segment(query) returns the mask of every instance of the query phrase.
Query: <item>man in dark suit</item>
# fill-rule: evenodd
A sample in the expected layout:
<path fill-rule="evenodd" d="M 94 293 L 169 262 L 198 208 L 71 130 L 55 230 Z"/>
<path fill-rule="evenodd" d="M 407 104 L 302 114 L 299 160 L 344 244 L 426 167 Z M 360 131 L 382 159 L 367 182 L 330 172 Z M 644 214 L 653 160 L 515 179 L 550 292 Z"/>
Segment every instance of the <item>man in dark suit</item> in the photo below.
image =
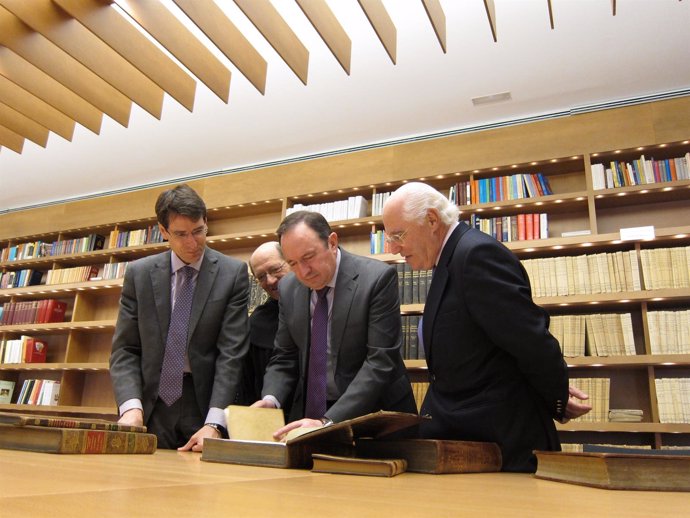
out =
<path fill-rule="evenodd" d="M 416 413 L 416 405 L 401 354 L 401 323 L 396 272 L 394 268 L 379 261 L 350 254 L 338 247 L 338 237 L 321 214 L 300 210 L 286 217 L 277 230 L 283 254 L 292 271 L 281 280 L 279 323 L 274 352 L 264 377 L 263 398 L 253 406 L 281 407 L 295 390 L 289 424 L 274 433 L 278 438 L 293 428 L 337 422 L 383 409 Z M 323 296 L 328 304 L 328 330 L 327 365 L 323 391 L 315 391 L 308 375 L 314 352 L 310 331 L 319 291 L 328 288 Z M 322 411 L 311 410 L 310 400 L 323 395 L 324 403 Z"/>
<path fill-rule="evenodd" d="M 156 204 L 156 213 L 161 234 L 169 241 L 170 251 L 141 259 L 128 265 L 124 280 L 117 323 L 113 339 L 110 369 L 116 400 L 121 414 L 119 423 L 143 425 L 158 436 L 158 447 L 202 451 L 204 437 L 222 437 L 225 425 L 224 408 L 233 402 L 241 378 L 241 362 L 248 349 L 247 303 L 248 295 L 248 272 L 245 264 L 206 247 L 207 215 L 204 201 L 188 185 L 181 185 L 160 194 Z M 178 347 L 171 346 L 176 335 Z M 179 316 L 185 306 L 187 316 Z"/>
<path fill-rule="evenodd" d="M 560 445 L 553 419 L 563 420 L 580 416 L 591 409 L 569 397 L 568 372 L 557 341 L 548 331 L 549 315 L 533 302 L 528 277 L 516 256 L 492 237 L 458 221 L 458 208 L 432 187 L 422 183 L 408 183 L 398 189 L 384 205 L 383 221 L 392 252 L 401 254 L 413 269 L 434 269 L 421 326 L 429 373 L 430 385 L 420 412 L 433 418 L 420 426 L 420 434 L 427 438 L 485 441 L 499 443 L 503 457 L 503 470 L 533 472 L 537 468 L 533 450 L 560 450 Z M 570 395 L 583 399 L 588 396 L 571 387 Z"/>

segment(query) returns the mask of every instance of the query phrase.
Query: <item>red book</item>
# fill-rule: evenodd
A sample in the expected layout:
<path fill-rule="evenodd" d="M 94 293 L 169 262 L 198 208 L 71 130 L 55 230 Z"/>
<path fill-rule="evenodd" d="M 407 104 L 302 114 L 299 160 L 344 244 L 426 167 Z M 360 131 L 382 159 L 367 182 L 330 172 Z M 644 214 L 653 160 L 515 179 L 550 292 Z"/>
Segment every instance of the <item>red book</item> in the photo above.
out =
<path fill-rule="evenodd" d="M 526 240 L 530 240 L 534 239 L 533 224 L 533 219 L 531 214 L 526 214 L 525 217 L 525 238 Z"/>
<path fill-rule="evenodd" d="M 26 337 L 25 352 L 24 361 L 27 363 L 42 363 L 46 362 L 47 346 L 46 342 L 30 337 Z"/>
<path fill-rule="evenodd" d="M 533 221 L 532 227 L 533 231 L 533 239 L 540 239 L 540 217 L 538 213 L 537 213 L 529 215 Z"/>
<path fill-rule="evenodd" d="M 526 233 L 525 214 L 521 213 L 517 215 L 518 231 L 518 240 L 525 240 L 526 238 Z"/>
<path fill-rule="evenodd" d="M 65 315 L 67 306 L 67 303 L 54 299 L 49 299 L 47 305 L 45 318 L 45 323 L 64 322 Z"/>

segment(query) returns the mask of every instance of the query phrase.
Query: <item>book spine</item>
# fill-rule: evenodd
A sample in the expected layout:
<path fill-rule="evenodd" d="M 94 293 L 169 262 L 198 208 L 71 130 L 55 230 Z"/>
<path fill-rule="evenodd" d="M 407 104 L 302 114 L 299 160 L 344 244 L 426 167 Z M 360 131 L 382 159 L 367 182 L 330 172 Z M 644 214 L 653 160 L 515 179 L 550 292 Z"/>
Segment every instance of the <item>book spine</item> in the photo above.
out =
<path fill-rule="evenodd" d="M 115 454 L 137 454 L 154 453 L 157 444 L 155 435 L 138 433 L 96 430 L 63 429 L 59 453 L 73 454 L 80 453 Z"/>

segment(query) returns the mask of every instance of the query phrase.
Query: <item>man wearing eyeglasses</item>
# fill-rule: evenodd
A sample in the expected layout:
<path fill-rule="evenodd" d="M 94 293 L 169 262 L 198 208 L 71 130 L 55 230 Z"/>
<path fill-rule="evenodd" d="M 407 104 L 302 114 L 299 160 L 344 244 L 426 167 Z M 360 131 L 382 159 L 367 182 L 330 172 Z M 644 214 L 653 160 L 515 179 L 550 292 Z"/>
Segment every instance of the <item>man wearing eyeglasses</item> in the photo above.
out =
<path fill-rule="evenodd" d="M 279 324 L 275 342 L 275 350 L 264 377 L 263 398 L 252 405 L 263 407 L 281 407 L 293 400 L 288 424 L 273 434 L 278 439 L 292 429 L 338 422 L 380 410 L 386 410 L 417 413 L 416 405 L 401 353 L 401 324 L 397 276 L 394 268 L 380 261 L 351 254 L 338 246 L 338 237 L 322 215 L 314 212 L 298 211 L 286 217 L 277 230 L 284 257 L 293 272 L 281 279 Z M 323 346 L 318 353 L 318 343 Z"/>
<path fill-rule="evenodd" d="M 586 394 L 568 386 L 568 372 L 557 341 L 548 331 L 549 318 L 546 312 L 532 301 L 529 280 L 517 257 L 498 241 L 458 220 L 459 209 L 434 188 L 422 183 L 412 182 L 404 185 L 393 193 L 384 205 L 383 219 L 392 253 L 399 253 L 413 269 L 435 269 L 426 302 L 421 327 L 430 384 L 420 412 L 433 418 L 420 425 L 420 434 L 426 438 L 496 442 L 502 450 L 504 471 L 533 472 L 537 468 L 533 450 L 560 450 L 560 445 L 553 419 L 564 420 L 581 416 L 592 408 L 574 400 L 587 398 Z"/>
<path fill-rule="evenodd" d="M 206 247 L 207 221 L 206 205 L 196 192 L 186 184 L 160 193 L 156 205 L 156 214 L 160 230 L 171 250 L 132 262 L 126 270 L 110 360 L 110 373 L 120 414 L 120 424 L 147 425 L 149 431 L 157 436 L 159 448 L 201 451 L 205 437 L 222 437 L 226 423 L 223 409 L 233 402 L 240 384 L 241 363 L 248 349 L 247 303 L 248 299 L 248 272 L 244 263 Z"/>
<path fill-rule="evenodd" d="M 240 402 L 248 405 L 261 398 L 264 374 L 272 353 L 276 334 L 278 328 L 279 308 L 279 292 L 278 285 L 281 278 L 289 272 L 290 268 L 283 257 L 279 242 L 274 241 L 261 244 L 254 252 L 249 260 L 249 266 L 254 277 L 268 296 L 267 300 L 253 310 L 249 320 L 250 332 L 250 343 L 249 352 L 245 361 L 243 391 Z"/>

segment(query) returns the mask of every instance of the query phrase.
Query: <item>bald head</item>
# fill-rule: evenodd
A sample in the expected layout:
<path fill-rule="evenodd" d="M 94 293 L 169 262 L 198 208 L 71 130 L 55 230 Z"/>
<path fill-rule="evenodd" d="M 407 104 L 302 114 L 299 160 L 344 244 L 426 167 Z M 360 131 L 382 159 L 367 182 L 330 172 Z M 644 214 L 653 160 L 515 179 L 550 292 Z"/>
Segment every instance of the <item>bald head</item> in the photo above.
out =
<path fill-rule="evenodd" d="M 279 281 L 290 269 L 283 257 L 281 248 L 279 242 L 273 241 L 264 243 L 256 249 L 250 258 L 249 263 L 250 268 L 255 278 L 270 297 L 277 300 L 279 298 L 278 285 Z"/>

